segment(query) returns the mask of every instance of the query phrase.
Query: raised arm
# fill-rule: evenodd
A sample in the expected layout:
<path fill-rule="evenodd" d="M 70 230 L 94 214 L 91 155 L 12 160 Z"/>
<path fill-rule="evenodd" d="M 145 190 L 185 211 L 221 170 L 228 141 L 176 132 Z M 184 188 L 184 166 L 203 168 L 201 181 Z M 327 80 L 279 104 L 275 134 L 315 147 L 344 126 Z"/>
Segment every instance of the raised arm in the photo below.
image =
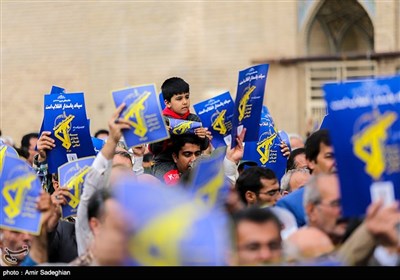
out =
<path fill-rule="evenodd" d="M 112 162 L 117 144 L 121 138 L 123 129 L 129 129 L 130 127 L 129 123 L 125 120 L 119 117 L 126 104 L 122 103 L 116 110 L 111 117 L 108 122 L 109 131 L 110 133 L 105 144 L 94 160 L 91 170 L 88 173 L 85 178 L 83 193 L 80 198 L 80 202 L 78 208 L 77 217 L 75 227 L 78 251 L 78 255 L 84 254 L 90 243 L 92 238 L 92 234 L 89 226 L 88 217 L 88 202 L 93 193 L 97 190 L 107 187 L 112 167 Z"/>

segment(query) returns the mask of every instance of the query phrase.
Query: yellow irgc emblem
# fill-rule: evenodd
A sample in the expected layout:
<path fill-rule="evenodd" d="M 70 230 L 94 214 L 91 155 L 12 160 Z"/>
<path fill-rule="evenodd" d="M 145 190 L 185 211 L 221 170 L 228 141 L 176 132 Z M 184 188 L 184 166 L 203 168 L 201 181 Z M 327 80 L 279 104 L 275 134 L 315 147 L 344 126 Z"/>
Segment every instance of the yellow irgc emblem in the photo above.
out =
<path fill-rule="evenodd" d="M 67 117 L 62 121 L 55 127 L 53 129 L 55 132 L 55 137 L 61 141 L 62 142 L 62 146 L 66 149 L 69 149 L 71 146 L 71 142 L 69 134 L 70 126 L 71 121 L 73 120 L 75 116 L 74 115 L 70 115 Z M 61 135 L 62 133 L 62 137 Z"/>
<path fill-rule="evenodd" d="M 239 121 L 243 121 L 242 120 L 244 117 L 246 106 L 250 98 L 250 94 L 255 90 L 256 86 L 251 86 L 243 96 L 241 100 L 240 101 L 238 108 L 239 114 Z"/>
<path fill-rule="evenodd" d="M 275 131 L 273 134 L 262 141 L 258 143 L 257 147 L 257 151 L 260 155 L 261 156 L 260 161 L 263 164 L 267 163 L 269 158 L 270 150 L 270 146 L 271 148 L 274 139 L 276 138 L 277 134 Z"/>
<path fill-rule="evenodd" d="M 216 131 L 223 135 L 227 132 L 227 129 L 225 125 L 225 116 L 226 110 L 222 110 L 220 114 L 218 116 L 214 121 L 212 124 L 212 128 Z"/>
<path fill-rule="evenodd" d="M 80 201 L 80 187 L 83 183 L 84 182 L 83 177 L 89 172 L 90 168 L 89 166 L 86 166 L 83 168 L 76 174 L 70 178 L 66 185 L 68 189 L 69 190 L 74 189 L 74 194 L 70 193 L 70 199 L 71 199 L 68 204 L 73 208 L 77 207 Z"/>
<path fill-rule="evenodd" d="M 201 214 L 195 206 L 194 206 L 192 202 L 177 206 L 173 209 L 159 215 L 152 219 L 145 225 L 143 229 L 138 231 L 131 239 L 129 243 L 129 249 L 132 256 L 144 265 L 165 266 L 172 266 L 181 265 L 183 260 L 181 259 L 180 252 L 180 243 L 188 233 L 191 227 Z M 157 251 L 157 254 L 152 253 L 156 247 Z"/>
<path fill-rule="evenodd" d="M 5 144 L 4 146 L 0 147 L 0 175 L 1 175 L 4 163 L 4 159 L 5 157 L 7 148 Z"/>
<path fill-rule="evenodd" d="M 21 212 L 22 205 L 25 194 L 27 190 L 31 189 L 31 183 L 36 179 L 36 175 L 33 174 L 26 176 L 17 179 L 13 182 L 5 185 L 2 191 L 2 194 L 6 201 L 8 205 L 4 207 L 4 211 L 9 218 L 12 219 L 19 215 Z M 14 198 L 10 195 L 10 190 L 16 193 Z"/>
<path fill-rule="evenodd" d="M 151 94 L 150 92 L 144 92 L 140 98 L 139 98 L 128 107 L 125 114 L 124 114 L 123 118 L 129 122 L 134 129 L 135 127 L 134 133 L 139 136 L 142 137 L 147 133 L 147 127 L 144 121 L 143 112 L 145 108 L 143 104 Z M 135 122 L 129 119 L 133 118 L 137 121 Z"/>
<path fill-rule="evenodd" d="M 175 127 L 173 129 L 173 134 L 183 134 L 187 132 L 190 129 L 193 122 L 191 121 L 186 121 L 179 124 Z"/>
<path fill-rule="evenodd" d="M 218 195 L 218 192 L 223 185 L 224 181 L 224 172 L 222 168 L 220 168 L 220 170 L 217 175 L 208 182 L 197 191 L 196 196 L 196 197 L 199 201 L 207 206 L 212 207 L 216 204 L 217 199 Z M 207 196 L 207 201 L 205 201 L 201 198 L 204 196 Z"/>
<path fill-rule="evenodd" d="M 384 143 L 387 138 L 387 134 L 386 130 L 394 123 L 397 118 L 397 114 L 394 112 L 388 112 L 383 115 L 374 123 L 373 123 L 359 133 L 353 136 L 353 144 L 354 142 L 353 150 L 354 154 L 366 164 L 365 169 L 366 173 L 376 180 L 380 178 L 385 169 Z M 368 148 L 370 152 L 366 150 Z"/>

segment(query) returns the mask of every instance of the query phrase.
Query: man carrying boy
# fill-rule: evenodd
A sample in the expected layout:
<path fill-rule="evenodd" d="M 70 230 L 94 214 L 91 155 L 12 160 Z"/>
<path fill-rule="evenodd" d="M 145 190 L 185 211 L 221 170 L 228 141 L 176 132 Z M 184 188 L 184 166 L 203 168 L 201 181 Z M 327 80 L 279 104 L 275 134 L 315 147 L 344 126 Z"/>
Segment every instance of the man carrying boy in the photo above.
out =
<path fill-rule="evenodd" d="M 179 77 L 173 77 L 164 81 L 161 87 L 161 89 L 166 107 L 162 110 L 168 126 L 169 124 L 169 119 L 175 119 L 191 121 L 201 122 L 200 118 L 197 115 L 190 113 L 190 95 L 189 84 Z M 149 145 L 149 150 L 154 156 L 153 175 L 162 180 L 164 176 L 167 172 L 176 168 L 175 164 L 172 157 L 172 146 L 173 144 L 171 139 L 167 139 L 159 142 L 153 143 Z M 211 133 L 205 127 L 199 127 L 194 130 L 195 134 L 202 139 L 202 145 L 201 150 L 205 150 L 210 144 L 209 138 L 211 137 Z"/>

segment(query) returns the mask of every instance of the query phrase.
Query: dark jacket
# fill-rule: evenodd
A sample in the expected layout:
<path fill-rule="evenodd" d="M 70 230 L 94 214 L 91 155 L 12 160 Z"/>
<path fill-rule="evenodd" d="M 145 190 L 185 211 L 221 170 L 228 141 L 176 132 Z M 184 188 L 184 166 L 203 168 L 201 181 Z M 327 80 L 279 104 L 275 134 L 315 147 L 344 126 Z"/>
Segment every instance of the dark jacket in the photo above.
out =
<path fill-rule="evenodd" d="M 76 239 L 75 230 L 75 224 L 67 221 L 59 220 L 58 224 L 56 228 L 52 233 L 48 233 L 48 254 L 49 262 L 57 262 L 67 263 L 72 261 L 78 256 Z"/>

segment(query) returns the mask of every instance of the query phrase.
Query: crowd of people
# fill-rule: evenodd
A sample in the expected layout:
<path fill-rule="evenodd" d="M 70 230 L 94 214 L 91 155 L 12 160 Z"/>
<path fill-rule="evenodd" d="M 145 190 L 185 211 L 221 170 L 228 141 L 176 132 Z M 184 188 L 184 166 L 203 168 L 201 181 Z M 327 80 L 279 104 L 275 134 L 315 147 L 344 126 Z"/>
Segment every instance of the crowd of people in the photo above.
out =
<path fill-rule="evenodd" d="M 249 266 L 270 265 L 279 266 L 302 265 L 373 266 L 400 266 L 400 235 L 398 231 L 400 220 L 400 210 L 397 202 L 389 206 L 384 206 L 382 201 L 371 203 L 364 217 L 343 217 L 341 207 L 341 196 L 335 156 L 328 129 L 321 129 L 313 132 L 305 139 L 296 134 L 290 134 L 290 145 L 282 142 L 280 152 L 288 159 L 285 175 L 279 179 L 273 170 L 243 160 L 245 128 L 237 137 L 234 149 L 229 145 L 223 150 L 225 154 L 221 166 L 229 189 L 221 210 L 228 218 L 226 229 L 227 246 L 221 262 L 210 263 L 204 260 L 198 264 L 236 266 Z M 96 266 L 123 266 L 127 258 L 137 259 L 137 265 L 179 265 L 185 262 L 169 262 L 173 249 L 168 247 L 168 253 L 158 255 L 157 260 L 140 255 L 140 246 L 130 246 L 133 225 L 128 224 L 127 214 L 113 190 L 122 179 L 133 185 L 141 184 L 163 188 L 185 188 L 190 182 L 190 176 L 198 163 L 214 156 L 217 151 L 211 146 L 212 136 L 207 127 L 196 128 L 192 134 L 172 135 L 167 140 L 127 148 L 122 136 L 123 131 L 130 128 L 130 122 L 119 117 L 125 106 L 121 104 L 110 117 L 107 129 L 98 130 L 93 137 L 105 140 L 105 144 L 97 155 L 85 180 L 76 217 L 61 218 L 61 206 L 67 204 L 70 190 L 59 184 L 57 174 L 48 174 L 47 153 L 56 146 L 51 131 L 27 134 L 22 138 L 20 148 L 9 138 L 2 136 L 3 143 L 14 147 L 21 158 L 34 168 L 42 184 L 43 189 L 36 207 L 43 213 L 40 235 L 34 235 L 5 228 L 1 228 L 1 265 L 31 266 L 35 265 Z M 165 80 L 161 88 L 165 103 L 163 113 L 167 126 L 170 118 L 201 122 L 198 116 L 190 112 L 190 87 L 182 78 L 174 77 Z M 173 244 L 172 240 L 185 234 L 171 222 L 165 222 L 163 231 L 172 232 L 173 237 L 163 242 L 162 232 L 149 230 L 146 237 L 157 243 Z M 189 245 L 184 249 L 188 255 L 197 251 Z M 14 251 L 15 263 L 10 262 L 6 255 Z M 140 217 L 136 219 L 146 219 L 145 210 Z"/>

